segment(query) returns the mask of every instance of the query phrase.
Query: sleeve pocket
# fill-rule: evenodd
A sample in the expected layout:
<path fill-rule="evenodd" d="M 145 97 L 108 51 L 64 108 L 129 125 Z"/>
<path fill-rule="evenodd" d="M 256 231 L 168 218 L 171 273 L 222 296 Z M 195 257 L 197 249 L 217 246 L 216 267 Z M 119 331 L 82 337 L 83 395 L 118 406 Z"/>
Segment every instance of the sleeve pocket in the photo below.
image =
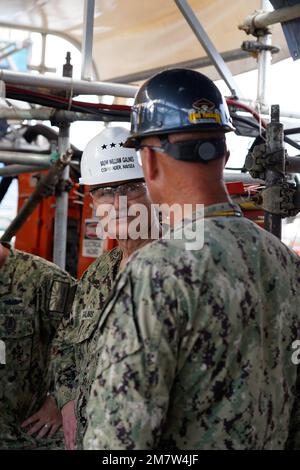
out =
<path fill-rule="evenodd" d="M 2 361 L 10 370 L 23 370 L 29 368 L 30 366 L 32 351 L 33 331 L 33 323 L 31 318 L 23 317 L 19 318 L 14 315 L 7 315 L 0 318 L 0 337 L 5 346 L 5 357 Z"/>

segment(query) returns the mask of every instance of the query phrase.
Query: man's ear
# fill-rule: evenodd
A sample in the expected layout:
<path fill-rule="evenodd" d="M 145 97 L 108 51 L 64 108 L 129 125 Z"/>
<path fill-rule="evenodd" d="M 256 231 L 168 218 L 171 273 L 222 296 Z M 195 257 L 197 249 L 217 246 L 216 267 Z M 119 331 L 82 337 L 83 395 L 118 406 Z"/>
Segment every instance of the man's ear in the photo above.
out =
<path fill-rule="evenodd" d="M 158 170 L 157 159 L 156 153 L 150 148 L 146 147 L 143 148 L 142 161 L 142 165 L 144 174 L 146 181 L 152 181 L 156 179 L 158 174 Z"/>
<path fill-rule="evenodd" d="M 226 165 L 229 159 L 230 155 L 230 151 L 228 149 L 225 154 L 225 163 L 224 167 Z"/>

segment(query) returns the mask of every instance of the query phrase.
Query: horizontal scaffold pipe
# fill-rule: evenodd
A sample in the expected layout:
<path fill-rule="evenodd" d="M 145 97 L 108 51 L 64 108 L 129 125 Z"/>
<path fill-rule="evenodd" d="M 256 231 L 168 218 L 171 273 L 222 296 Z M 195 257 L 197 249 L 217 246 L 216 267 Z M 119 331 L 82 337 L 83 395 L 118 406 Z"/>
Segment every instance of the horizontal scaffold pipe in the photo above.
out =
<path fill-rule="evenodd" d="M 44 107 L 36 109 L 20 109 L 4 108 L 0 109 L 0 119 L 6 119 L 19 121 L 32 119 L 37 120 L 52 120 L 54 117 L 56 120 L 69 122 L 82 121 L 99 121 L 112 120 L 102 116 L 101 114 L 98 115 L 94 113 L 84 113 L 69 111 L 65 111 L 61 110 L 54 112 L 52 108 L 42 108 Z"/>
<path fill-rule="evenodd" d="M 28 165 L 8 165 L 8 166 L 0 168 L 0 177 L 12 177 L 16 176 L 20 174 L 26 173 L 39 172 L 45 170 L 45 168 L 44 167 Z"/>
<path fill-rule="evenodd" d="M 0 162 L 7 164 L 13 164 L 30 165 L 39 166 L 45 168 L 49 168 L 51 163 L 50 158 L 50 154 L 49 156 L 41 154 L 42 155 L 19 152 L 8 152 L 0 150 Z"/>
<path fill-rule="evenodd" d="M 286 169 L 288 173 L 300 173 L 300 156 L 296 156 L 292 157 L 288 157 L 287 159 L 287 162 Z"/>
<path fill-rule="evenodd" d="M 118 97 L 133 98 L 138 88 L 135 86 L 107 82 L 103 82 L 79 80 L 74 80 L 73 78 L 63 77 L 51 77 L 39 75 L 34 75 L 27 73 L 23 73 L 4 70 L 0 70 L 0 79 L 8 83 L 28 86 L 33 87 L 42 87 L 50 89 L 68 90 L 72 94 L 87 94 L 103 96 L 104 95 L 110 95 Z"/>
<path fill-rule="evenodd" d="M 295 5 L 286 7 L 272 11 L 261 11 L 263 10 L 256 11 L 252 14 L 246 17 L 243 23 L 238 28 L 244 30 L 248 33 L 255 33 L 255 31 L 266 30 L 270 26 L 279 23 L 284 23 L 295 19 L 300 17 L 300 3 Z"/>

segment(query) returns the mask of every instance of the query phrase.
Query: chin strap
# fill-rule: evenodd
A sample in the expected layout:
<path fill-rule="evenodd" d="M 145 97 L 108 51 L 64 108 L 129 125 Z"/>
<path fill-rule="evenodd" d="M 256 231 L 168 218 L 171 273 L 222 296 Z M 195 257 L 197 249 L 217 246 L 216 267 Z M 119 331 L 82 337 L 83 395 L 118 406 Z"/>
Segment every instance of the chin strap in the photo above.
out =
<path fill-rule="evenodd" d="M 165 152 L 176 160 L 206 163 L 224 157 L 226 152 L 226 143 L 225 138 L 216 138 L 186 141 L 174 143 L 169 143 L 168 137 L 160 137 L 161 146 Z"/>

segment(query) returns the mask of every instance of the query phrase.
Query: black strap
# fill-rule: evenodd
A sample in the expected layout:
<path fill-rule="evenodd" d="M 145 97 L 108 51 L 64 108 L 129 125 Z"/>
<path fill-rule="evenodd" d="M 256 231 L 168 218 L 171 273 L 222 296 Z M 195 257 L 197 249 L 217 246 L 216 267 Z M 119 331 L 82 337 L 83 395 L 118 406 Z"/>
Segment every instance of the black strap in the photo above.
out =
<path fill-rule="evenodd" d="M 226 150 L 226 146 L 225 139 L 223 138 L 206 139 L 186 141 L 174 143 L 170 143 L 167 137 L 160 137 L 161 146 L 167 154 L 177 160 L 186 161 L 206 163 L 221 158 L 225 155 Z"/>

